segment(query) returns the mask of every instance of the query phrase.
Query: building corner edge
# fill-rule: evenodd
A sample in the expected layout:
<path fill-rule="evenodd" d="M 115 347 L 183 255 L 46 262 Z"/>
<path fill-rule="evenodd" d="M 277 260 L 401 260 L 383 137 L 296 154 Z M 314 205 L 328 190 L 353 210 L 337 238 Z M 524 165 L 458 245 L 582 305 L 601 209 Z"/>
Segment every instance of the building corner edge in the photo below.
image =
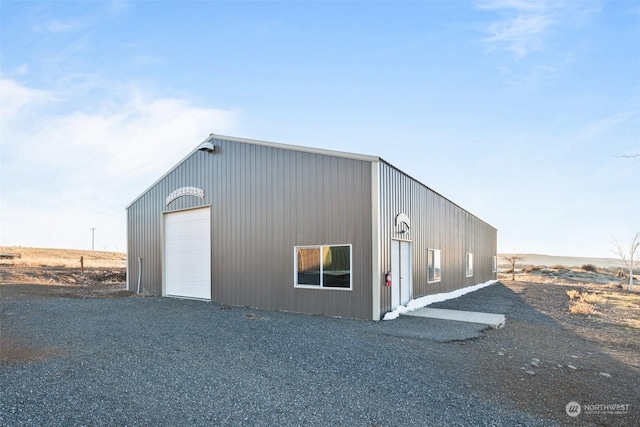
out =
<path fill-rule="evenodd" d="M 371 205 L 372 225 L 371 230 L 372 246 L 372 257 L 371 261 L 372 275 L 371 291 L 372 293 L 372 320 L 377 321 L 381 318 L 380 291 L 380 232 L 380 161 L 373 161 L 371 164 Z"/>

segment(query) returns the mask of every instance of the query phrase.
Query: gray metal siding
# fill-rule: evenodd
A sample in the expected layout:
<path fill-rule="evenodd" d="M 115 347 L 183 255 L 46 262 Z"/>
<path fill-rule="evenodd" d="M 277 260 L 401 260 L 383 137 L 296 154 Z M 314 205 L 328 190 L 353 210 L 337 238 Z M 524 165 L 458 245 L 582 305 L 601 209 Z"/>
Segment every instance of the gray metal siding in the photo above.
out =
<path fill-rule="evenodd" d="M 449 291 L 485 282 L 496 278 L 496 274 L 492 272 L 492 258 L 497 252 L 497 230 L 422 184 L 385 162 L 379 162 L 380 196 L 380 277 L 391 269 L 391 239 L 411 240 L 412 247 L 413 298 Z M 436 283 L 427 283 L 427 252 L 429 248 L 441 250 L 441 281 Z M 408 238 L 399 233 L 395 223 L 395 218 L 400 212 L 409 215 L 411 225 Z M 381 278 L 380 305 L 381 314 L 391 310 L 391 290 L 383 285 Z M 467 251 L 474 254 L 474 273 L 472 277 L 465 277 Z"/>
<path fill-rule="evenodd" d="M 371 258 L 371 161 L 287 149 L 217 138 L 211 141 L 218 147 L 215 153 L 195 152 L 184 160 L 127 208 L 129 268 L 129 289 L 136 290 L 138 269 L 137 257 L 142 256 L 142 287 L 145 292 L 160 295 L 162 290 L 162 212 L 210 205 L 212 221 L 212 300 L 222 303 L 327 315 L 369 319 L 372 315 L 371 285 L 372 281 Z M 294 288 L 294 246 L 320 244 L 352 244 L 352 291 Z M 194 186 L 204 189 L 205 199 L 189 196 L 179 198 L 165 207 L 165 197 L 174 190 L 186 186 Z"/>

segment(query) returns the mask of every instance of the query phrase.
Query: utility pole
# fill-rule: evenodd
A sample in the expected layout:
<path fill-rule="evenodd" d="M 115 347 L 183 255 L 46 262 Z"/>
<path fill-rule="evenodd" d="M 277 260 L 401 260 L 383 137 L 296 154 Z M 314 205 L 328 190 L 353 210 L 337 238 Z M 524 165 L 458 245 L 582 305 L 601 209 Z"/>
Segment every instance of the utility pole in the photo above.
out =
<path fill-rule="evenodd" d="M 92 251 L 94 251 L 94 240 L 95 232 L 96 228 L 90 228 L 90 229 L 92 232 Z"/>

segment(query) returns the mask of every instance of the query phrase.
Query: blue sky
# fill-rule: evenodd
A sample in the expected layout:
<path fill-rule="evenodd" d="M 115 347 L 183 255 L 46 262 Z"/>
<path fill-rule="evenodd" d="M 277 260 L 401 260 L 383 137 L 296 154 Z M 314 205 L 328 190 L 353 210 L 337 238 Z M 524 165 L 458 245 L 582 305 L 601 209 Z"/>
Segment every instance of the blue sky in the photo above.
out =
<path fill-rule="evenodd" d="M 422 1 L 154 2 L 149 1 L 21 2 L 0 1 L 1 213 L 0 245 L 91 248 L 91 227 L 96 227 L 95 249 L 126 250 L 125 206 L 211 133 L 378 155 L 499 229 L 498 250 L 580 256 L 612 256 L 613 234 L 623 243 L 640 230 L 640 157 L 622 157 L 640 153 L 640 4 L 636 1 Z"/>

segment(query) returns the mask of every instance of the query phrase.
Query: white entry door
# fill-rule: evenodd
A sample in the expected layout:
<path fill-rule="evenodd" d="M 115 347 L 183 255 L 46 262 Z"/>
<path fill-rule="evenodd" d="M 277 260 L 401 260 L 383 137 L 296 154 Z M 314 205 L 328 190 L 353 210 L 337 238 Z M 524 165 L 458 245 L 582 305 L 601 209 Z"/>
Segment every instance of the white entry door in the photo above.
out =
<path fill-rule="evenodd" d="M 392 309 L 396 308 L 400 305 L 405 305 L 411 300 L 412 280 L 411 251 L 411 243 L 406 241 L 393 240 L 391 250 L 391 266 L 392 282 L 391 286 L 392 298 Z"/>
<path fill-rule="evenodd" d="M 170 296 L 211 300 L 211 226 L 210 207 L 203 208 L 167 213 L 164 218 L 164 296 Z"/>

